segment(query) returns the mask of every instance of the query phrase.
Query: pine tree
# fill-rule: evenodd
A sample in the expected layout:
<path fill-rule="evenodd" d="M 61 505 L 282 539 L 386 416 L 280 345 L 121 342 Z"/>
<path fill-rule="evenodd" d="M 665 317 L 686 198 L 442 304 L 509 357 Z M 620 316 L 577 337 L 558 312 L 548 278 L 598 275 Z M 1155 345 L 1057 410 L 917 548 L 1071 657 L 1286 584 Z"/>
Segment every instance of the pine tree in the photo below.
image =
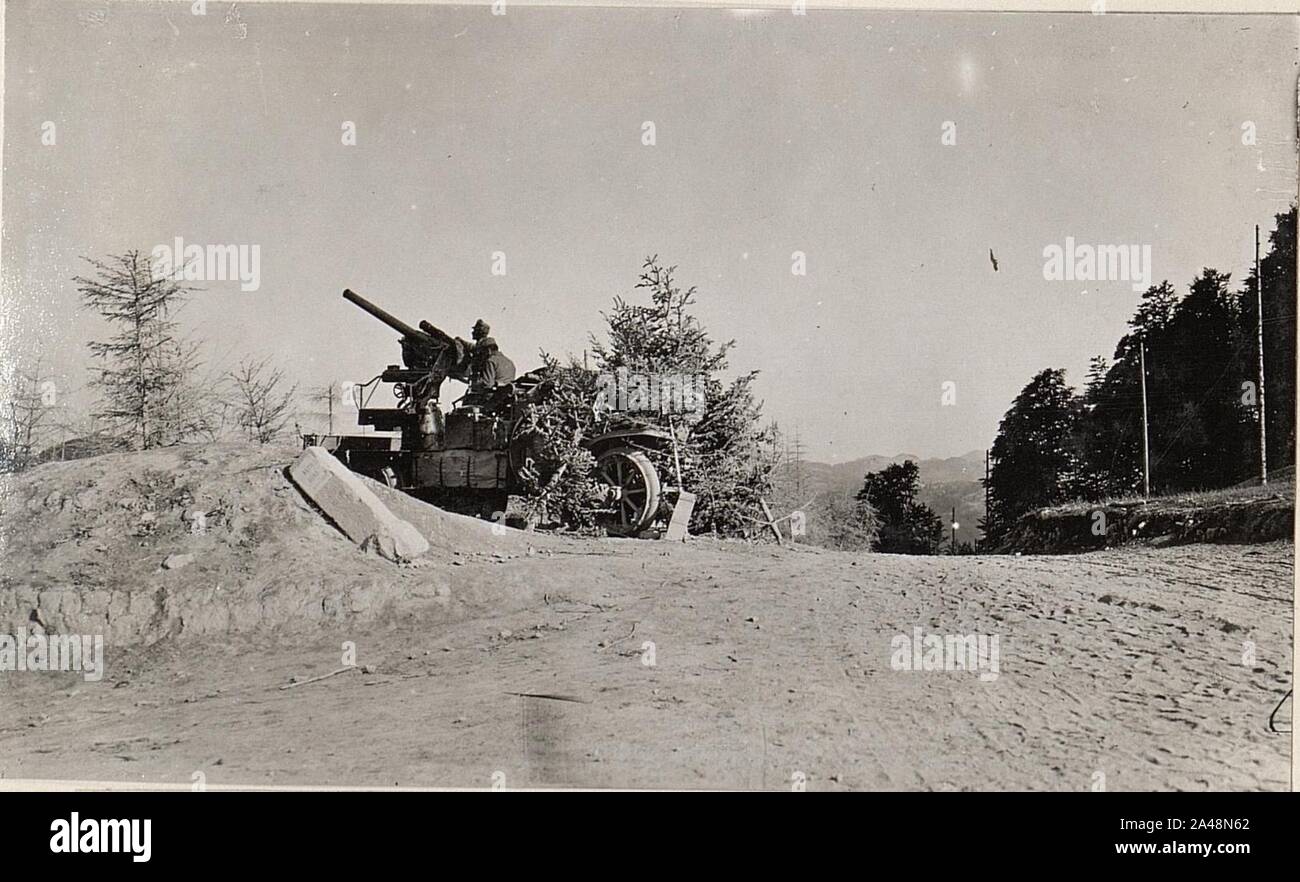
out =
<path fill-rule="evenodd" d="M 1229 291 L 1230 276 L 1207 267 L 1192 282 L 1187 296 L 1179 302 L 1170 321 L 1148 349 L 1148 383 L 1151 417 L 1152 489 L 1162 493 L 1228 486 L 1249 477 L 1252 461 L 1248 411 L 1241 400 L 1240 381 L 1251 375 L 1248 352 L 1253 347 L 1242 331 L 1237 298 Z"/>
<path fill-rule="evenodd" d="M 649 294 L 650 305 L 638 305 L 616 297 L 612 311 L 606 315 L 608 341 L 591 340 L 598 369 L 612 374 L 622 367 L 635 374 L 691 378 L 702 386 L 704 405 L 697 420 L 670 413 L 644 413 L 637 416 L 674 431 L 679 439 L 680 477 L 672 453 L 651 454 L 660 472 L 698 495 L 690 528 L 696 532 L 739 533 L 747 527 L 763 493 L 769 488 L 773 461 L 764 453 L 770 442 L 770 429 L 761 425 L 761 406 L 751 390 L 757 370 L 724 383 L 720 375 L 727 367 L 727 354 L 735 344 L 734 339 L 718 345 L 691 311 L 698 290 L 692 287 L 683 291 L 674 280 L 675 267 L 664 267 L 655 255 L 645 259 L 636 288 Z"/>
<path fill-rule="evenodd" d="M 857 498 L 872 507 L 879 523 L 876 550 L 887 553 L 922 554 L 935 554 L 943 538 L 943 521 L 933 510 L 916 499 L 919 489 L 919 468 L 915 462 L 908 460 L 900 464 L 892 464 L 877 472 L 868 473 L 864 479 L 864 485 Z"/>
<path fill-rule="evenodd" d="M 1276 215 L 1275 229 L 1269 234 L 1267 250 L 1261 257 L 1264 350 L 1267 416 L 1268 461 L 1270 470 L 1295 464 L 1296 364 L 1296 331 L 1297 297 L 1296 258 L 1297 210 L 1294 206 L 1287 212 Z M 1246 372 L 1238 381 L 1258 384 L 1257 300 L 1253 265 L 1239 293 L 1240 335 L 1245 342 Z M 1258 413 L 1251 404 L 1251 431 L 1258 436 Z M 1256 440 L 1251 462 L 1257 470 L 1258 453 Z"/>
<path fill-rule="evenodd" d="M 1082 406 L 1067 383 L 1062 369 L 1045 369 L 1035 376 L 1019 394 L 1002 420 L 991 452 L 992 464 L 989 480 L 989 508 L 983 525 L 987 546 L 996 547 L 1017 518 L 1028 511 L 1074 498 L 1079 492 L 1082 480 L 1082 465 L 1077 446 L 1076 430 Z"/>
<path fill-rule="evenodd" d="M 1158 284 L 1151 286 L 1141 295 L 1142 299 L 1134 315 L 1128 323 L 1136 336 L 1151 338 L 1157 335 L 1167 327 L 1172 320 L 1180 298 L 1174 287 L 1167 279 Z"/>
<path fill-rule="evenodd" d="M 1090 361 L 1085 390 L 1085 402 L 1090 406 L 1095 406 L 1098 402 L 1101 392 L 1104 387 L 1106 377 L 1111 366 L 1104 356 L 1094 356 Z"/>
<path fill-rule="evenodd" d="M 193 369 L 193 349 L 176 337 L 176 326 L 169 316 L 182 304 L 186 289 L 172 280 L 155 276 L 149 262 L 136 250 L 103 261 L 86 258 L 95 269 L 95 278 L 75 277 L 84 303 L 101 314 L 116 332 L 109 340 L 89 342 L 91 353 L 100 364 L 95 382 L 102 396 L 97 415 L 108 422 L 110 434 L 140 450 L 178 441 L 175 405 Z"/>

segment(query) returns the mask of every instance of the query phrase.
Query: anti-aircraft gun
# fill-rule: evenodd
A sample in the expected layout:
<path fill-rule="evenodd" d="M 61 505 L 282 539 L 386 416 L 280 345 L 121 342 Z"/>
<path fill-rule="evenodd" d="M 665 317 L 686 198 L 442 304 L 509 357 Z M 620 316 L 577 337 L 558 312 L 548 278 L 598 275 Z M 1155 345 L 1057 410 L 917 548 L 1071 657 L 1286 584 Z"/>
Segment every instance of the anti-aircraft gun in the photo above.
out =
<path fill-rule="evenodd" d="M 470 384 L 472 344 L 447 334 L 425 320 L 414 328 L 347 288 L 342 296 L 400 334 L 403 366 L 390 365 L 363 390 L 378 380 L 392 385 L 397 407 L 371 408 L 358 399 L 358 425 L 375 431 L 356 435 L 303 435 L 304 446 L 322 445 L 354 471 L 444 507 L 498 519 L 506 510 L 509 496 L 522 490 L 521 470 L 530 467 L 536 452 L 536 440 L 526 430 L 528 410 L 548 394 L 547 379 L 539 372 L 530 372 L 492 390 L 471 390 L 445 415 L 439 401 L 442 384 L 449 378 Z M 593 511 L 610 532 L 622 535 L 642 535 L 668 514 L 683 533 L 695 497 L 679 490 L 676 508 L 666 503 L 657 471 L 647 452 L 666 450 L 673 437 L 661 428 L 635 420 L 628 420 L 582 442 L 595 458 Z"/>
<path fill-rule="evenodd" d="M 419 329 L 414 328 L 349 289 L 345 289 L 342 296 L 400 334 L 403 362 L 407 370 L 427 373 L 440 366 L 446 371 L 443 377 L 463 378 L 455 375 L 468 369 L 468 358 L 469 344 L 458 338 L 454 338 L 427 322 L 421 320 Z M 385 380 L 390 383 L 398 380 Z"/>

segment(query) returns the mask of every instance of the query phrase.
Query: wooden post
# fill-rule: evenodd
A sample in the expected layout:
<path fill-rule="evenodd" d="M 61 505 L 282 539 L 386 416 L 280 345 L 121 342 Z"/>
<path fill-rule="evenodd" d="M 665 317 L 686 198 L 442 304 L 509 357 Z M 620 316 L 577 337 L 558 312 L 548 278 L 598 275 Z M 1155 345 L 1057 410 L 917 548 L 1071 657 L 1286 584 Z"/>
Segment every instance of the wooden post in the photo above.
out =
<path fill-rule="evenodd" d="M 777 541 L 778 545 L 783 545 L 783 537 L 770 509 L 768 504 L 764 498 L 760 497 L 760 503 L 769 526 L 774 534 Z"/>

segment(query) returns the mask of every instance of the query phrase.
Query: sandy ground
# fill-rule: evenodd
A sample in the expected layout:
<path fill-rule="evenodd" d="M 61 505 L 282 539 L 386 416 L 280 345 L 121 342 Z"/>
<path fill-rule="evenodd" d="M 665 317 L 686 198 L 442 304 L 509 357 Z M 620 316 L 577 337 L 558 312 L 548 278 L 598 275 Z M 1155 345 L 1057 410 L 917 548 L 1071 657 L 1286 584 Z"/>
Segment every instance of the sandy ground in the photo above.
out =
<path fill-rule="evenodd" d="M 167 639 L 147 649 L 110 653 L 105 680 L 89 684 L 73 673 L 0 677 L 0 776 L 192 783 L 200 771 L 208 784 L 661 787 L 856 789 L 1249 790 L 1287 787 L 1290 735 L 1269 732 L 1268 716 L 1291 683 L 1292 544 L 1116 550 L 1068 557 L 913 558 L 701 543 L 672 549 L 653 542 L 604 540 L 573 545 L 567 553 L 469 559 L 424 570 L 452 588 L 435 616 L 416 610 L 390 621 L 286 635 Z M 919 627 L 926 633 L 999 635 L 999 676 L 990 682 L 966 671 L 897 671 L 891 665 L 891 639 Z M 357 669 L 313 683 L 280 687 L 340 668 L 343 641 L 355 641 Z M 488 607 L 472 599 L 500 589 L 508 600 Z M 1277 728 L 1290 729 L 1289 700 Z"/>

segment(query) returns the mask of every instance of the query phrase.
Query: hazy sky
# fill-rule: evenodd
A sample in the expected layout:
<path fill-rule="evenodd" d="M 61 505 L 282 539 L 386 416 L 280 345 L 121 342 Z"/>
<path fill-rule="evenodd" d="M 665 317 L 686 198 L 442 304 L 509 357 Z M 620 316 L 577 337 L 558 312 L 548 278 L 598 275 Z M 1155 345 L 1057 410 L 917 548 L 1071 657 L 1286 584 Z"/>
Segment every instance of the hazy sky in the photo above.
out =
<path fill-rule="evenodd" d="M 699 315 L 718 337 L 737 338 L 732 367 L 757 370 L 767 413 L 800 434 L 812 457 L 838 461 L 871 453 L 949 455 L 989 445 L 1009 401 L 1038 369 L 1062 365 L 1077 385 L 1092 354 L 1110 354 L 1138 297 L 1128 282 L 1045 282 L 1043 248 L 1072 236 L 1080 243 L 1151 245 L 1154 281 L 1168 277 L 1182 290 L 1204 264 L 1244 277 L 1253 253 L 1252 233 L 1295 198 L 1296 18 L 978 14 L 750 13 L 692 10 L 473 8 L 209 4 L 201 18 L 183 4 L 9 2 L 5 27 L 3 311 L 0 341 L 14 353 L 39 347 L 75 387 L 84 380 L 85 341 L 104 334 L 98 319 L 81 308 L 71 276 L 85 271 L 79 260 L 173 241 L 260 245 L 261 290 L 241 293 L 238 282 L 208 282 L 179 316 L 220 366 L 247 354 L 276 356 L 304 383 L 367 379 L 398 356 L 393 334 L 339 297 L 350 286 L 413 323 L 423 317 L 462 337 L 480 315 L 522 370 L 536 366 L 538 350 L 579 354 L 613 296 L 630 294 L 643 257 L 656 252 L 699 290 Z M 793 251 L 807 253 L 807 276 L 791 275 Z M 507 275 L 491 275 L 494 251 L 506 253 Z M 956 405 L 941 405 L 943 382 L 956 383 Z M 356 146 L 341 144 L 344 121 L 356 123 Z M 945 120 L 956 123 L 956 145 L 941 144 Z M 41 145 L 44 122 L 55 123 L 56 145 Z M 655 123 L 656 145 L 642 145 L 643 122 Z M 1257 144 L 1242 145 L 1244 122 L 1254 123 Z"/>

